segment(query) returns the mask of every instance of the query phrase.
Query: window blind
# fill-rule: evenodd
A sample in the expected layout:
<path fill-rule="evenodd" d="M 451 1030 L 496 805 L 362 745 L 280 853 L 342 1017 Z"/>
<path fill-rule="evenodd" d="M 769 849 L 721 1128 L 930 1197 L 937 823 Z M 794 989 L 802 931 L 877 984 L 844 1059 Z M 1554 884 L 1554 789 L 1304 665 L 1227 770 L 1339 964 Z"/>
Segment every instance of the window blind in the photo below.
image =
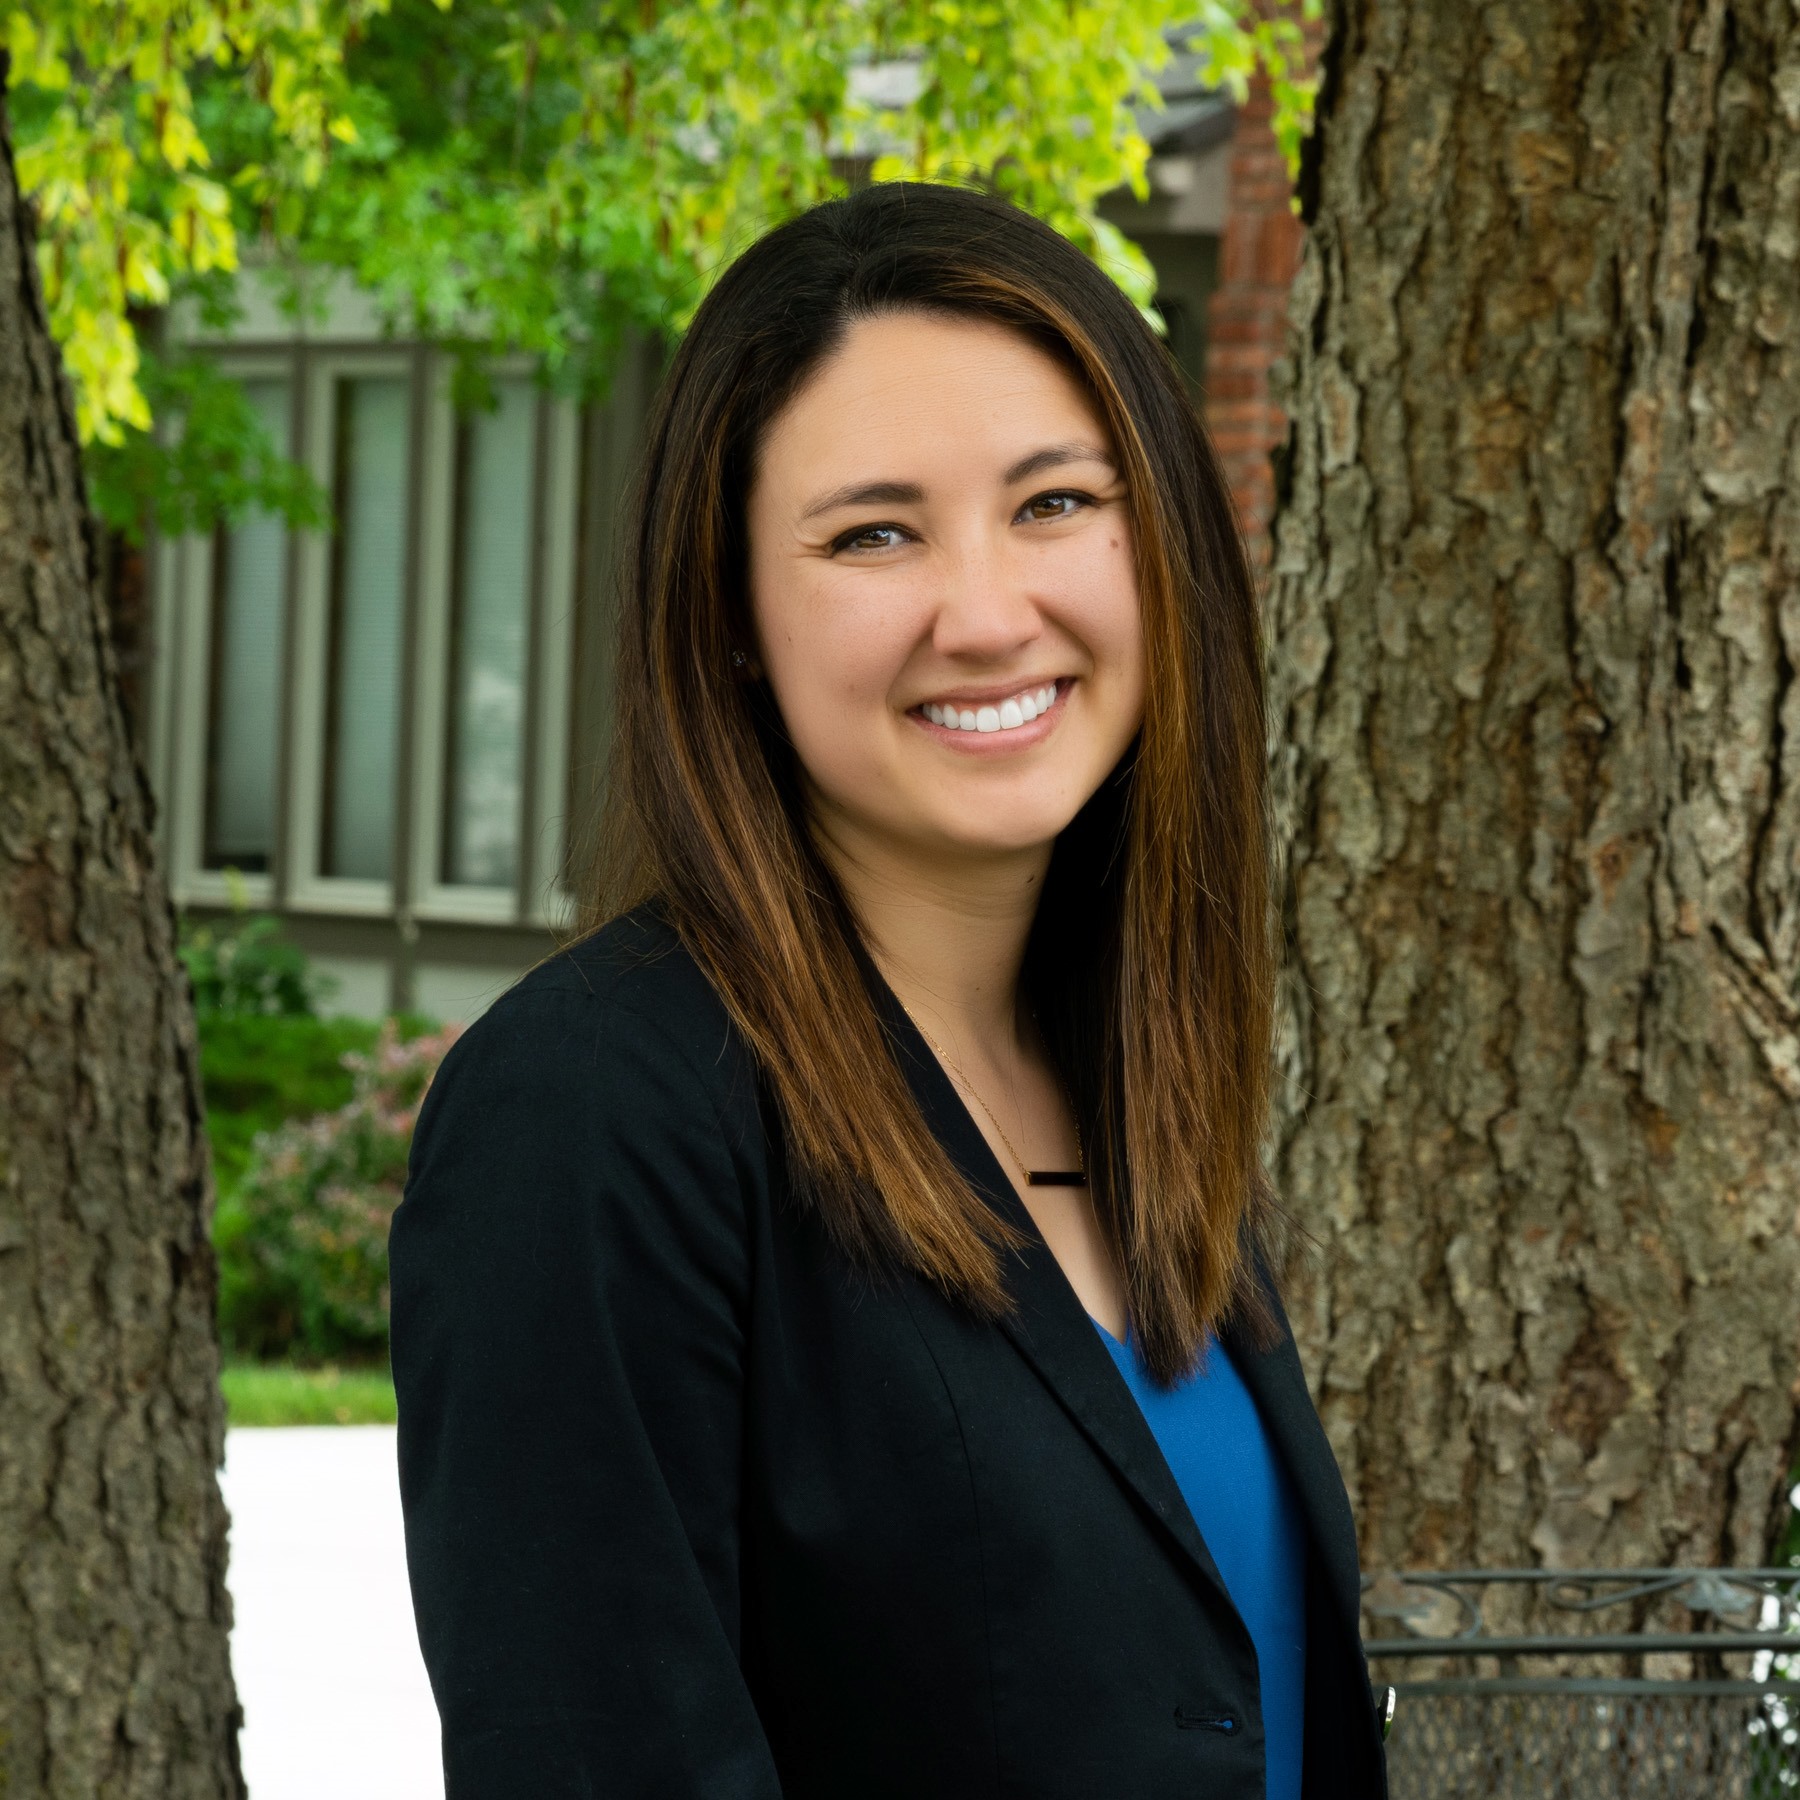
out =
<path fill-rule="evenodd" d="M 537 395 L 530 379 L 497 380 L 495 410 L 472 415 L 461 429 L 451 638 L 449 729 L 447 733 L 442 878 L 446 883 L 512 886 L 518 880 L 522 835 L 525 699 Z"/>
<path fill-rule="evenodd" d="M 409 395 L 406 380 L 396 377 L 348 377 L 337 383 L 336 539 L 332 588 L 322 873 L 332 876 L 381 880 L 391 877 L 395 815 L 409 445 Z"/>
<path fill-rule="evenodd" d="M 208 709 L 204 865 L 213 869 L 234 867 L 250 873 L 270 868 L 275 832 L 276 785 L 287 538 L 281 518 L 259 510 L 216 535 Z M 245 381 L 245 395 L 272 443 L 285 455 L 290 442 L 292 395 L 287 379 Z"/>

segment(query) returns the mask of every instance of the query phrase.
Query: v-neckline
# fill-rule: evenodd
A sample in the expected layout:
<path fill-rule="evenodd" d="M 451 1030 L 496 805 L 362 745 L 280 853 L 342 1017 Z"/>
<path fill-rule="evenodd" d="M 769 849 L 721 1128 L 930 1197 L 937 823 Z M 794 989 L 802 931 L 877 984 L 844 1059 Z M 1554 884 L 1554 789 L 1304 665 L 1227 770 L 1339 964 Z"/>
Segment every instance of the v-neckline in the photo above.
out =
<path fill-rule="evenodd" d="M 1229 1603 L 1229 1595 L 1156 1440 L 1113 1357 L 960 1094 L 872 960 L 859 948 L 879 1016 L 929 1128 L 982 1203 L 1017 1235 L 1017 1244 L 1002 1251 L 1002 1265 L 1014 1307 L 997 1321 L 1001 1330 L 1159 1523 L 1184 1561 Z M 1299 1496 L 1309 1536 L 1328 1566 L 1356 1568 L 1355 1530 L 1333 1453 L 1313 1406 L 1292 1336 L 1283 1318 L 1281 1340 L 1273 1346 L 1256 1344 L 1228 1321 L 1217 1335 L 1255 1402 Z M 1354 1586 L 1341 1593 L 1335 1580 L 1330 1585 L 1354 1642 L 1358 1632 Z"/>

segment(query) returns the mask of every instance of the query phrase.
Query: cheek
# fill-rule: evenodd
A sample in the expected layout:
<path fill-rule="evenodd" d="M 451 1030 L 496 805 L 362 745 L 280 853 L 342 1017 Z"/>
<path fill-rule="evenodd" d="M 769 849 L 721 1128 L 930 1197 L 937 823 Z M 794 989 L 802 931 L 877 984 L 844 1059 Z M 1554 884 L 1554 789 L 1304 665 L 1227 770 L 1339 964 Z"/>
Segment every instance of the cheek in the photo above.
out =
<path fill-rule="evenodd" d="M 880 583 L 833 580 L 833 572 L 802 567 L 754 582 L 752 608 L 762 665 L 795 748 L 816 775 L 857 762 L 870 750 L 869 728 L 873 714 L 885 713 L 893 683 L 904 666 L 913 641 L 903 596 L 879 594 Z"/>
<path fill-rule="evenodd" d="M 765 664 L 777 689 L 792 689 L 795 694 L 828 694 L 843 698 L 868 692 L 879 683 L 884 688 L 896 665 L 886 640 L 895 635 L 892 610 L 868 604 L 866 595 L 844 591 L 844 585 L 805 568 L 787 572 L 777 585 L 759 586 L 753 608 Z"/>
<path fill-rule="evenodd" d="M 1121 610 L 1119 621 L 1119 658 L 1124 682 L 1133 698 L 1134 708 L 1141 713 L 1147 683 L 1146 654 L 1141 605 L 1134 584 Z"/>
<path fill-rule="evenodd" d="M 1142 614 L 1129 538 L 1113 529 L 1092 544 L 1090 554 L 1070 590 L 1074 601 L 1067 619 L 1068 626 L 1084 643 L 1094 659 L 1096 675 L 1121 704 L 1139 704 L 1145 683 L 1145 658 Z"/>

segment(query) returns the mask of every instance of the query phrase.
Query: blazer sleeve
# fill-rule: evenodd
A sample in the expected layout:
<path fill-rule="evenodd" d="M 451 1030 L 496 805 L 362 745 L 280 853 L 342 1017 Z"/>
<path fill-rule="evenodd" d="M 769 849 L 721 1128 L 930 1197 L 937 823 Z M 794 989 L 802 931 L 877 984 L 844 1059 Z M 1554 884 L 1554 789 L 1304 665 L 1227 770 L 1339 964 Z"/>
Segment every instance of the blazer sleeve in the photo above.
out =
<path fill-rule="evenodd" d="M 779 1779 L 738 1661 L 738 1513 L 741 1478 L 744 1321 L 748 1289 L 747 1154 L 720 1117 L 718 1066 L 705 1072 L 656 1021 L 576 987 L 514 990 L 453 1046 L 425 1098 L 391 1238 L 392 1358 L 399 1403 L 399 1461 L 409 1569 L 421 1645 L 441 1716 L 447 1800 L 546 1800 L 582 1796 L 779 1800 Z"/>

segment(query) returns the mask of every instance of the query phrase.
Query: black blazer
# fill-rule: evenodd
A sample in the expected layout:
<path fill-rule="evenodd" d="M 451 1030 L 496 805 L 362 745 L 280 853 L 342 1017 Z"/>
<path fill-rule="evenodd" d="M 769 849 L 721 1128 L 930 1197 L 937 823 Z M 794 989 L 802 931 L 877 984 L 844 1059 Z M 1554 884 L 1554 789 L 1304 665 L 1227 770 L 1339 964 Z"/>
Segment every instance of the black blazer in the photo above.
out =
<path fill-rule="evenodd" d="M 422 1648 L 442 1719 L 448 1800 L 668 1797 L 674 1800 L 1262 1800 L 1264 1749 L 1254 1650 L 1155 1442 L 1089 1318 L 1038 1236 L 1009 1266 L 1017 1311 L 1000 1326 L 979 1322 L 910 1274 L 866 1278 L 793 1201 L 753 1062 L 713 990 L 664 925 L 642 912 L 530 973 L 453 1046 L 425 1100 L 392 1237 L 392 1338 L 408 1559 Z M 1347 1499 L 1288 1337 L 1267 1352 L 1227 1340 L 1297 1486 L 1310 1536 L 1306 1800 L 1380 1800 L 1382 1748 L 1358 1639 L 1358 1560 Z M 971 1183 L 1025 1231 L 1030 1220 L 929 1050 L 888 995 L 891 1028 L 930 1126 Z"/>

